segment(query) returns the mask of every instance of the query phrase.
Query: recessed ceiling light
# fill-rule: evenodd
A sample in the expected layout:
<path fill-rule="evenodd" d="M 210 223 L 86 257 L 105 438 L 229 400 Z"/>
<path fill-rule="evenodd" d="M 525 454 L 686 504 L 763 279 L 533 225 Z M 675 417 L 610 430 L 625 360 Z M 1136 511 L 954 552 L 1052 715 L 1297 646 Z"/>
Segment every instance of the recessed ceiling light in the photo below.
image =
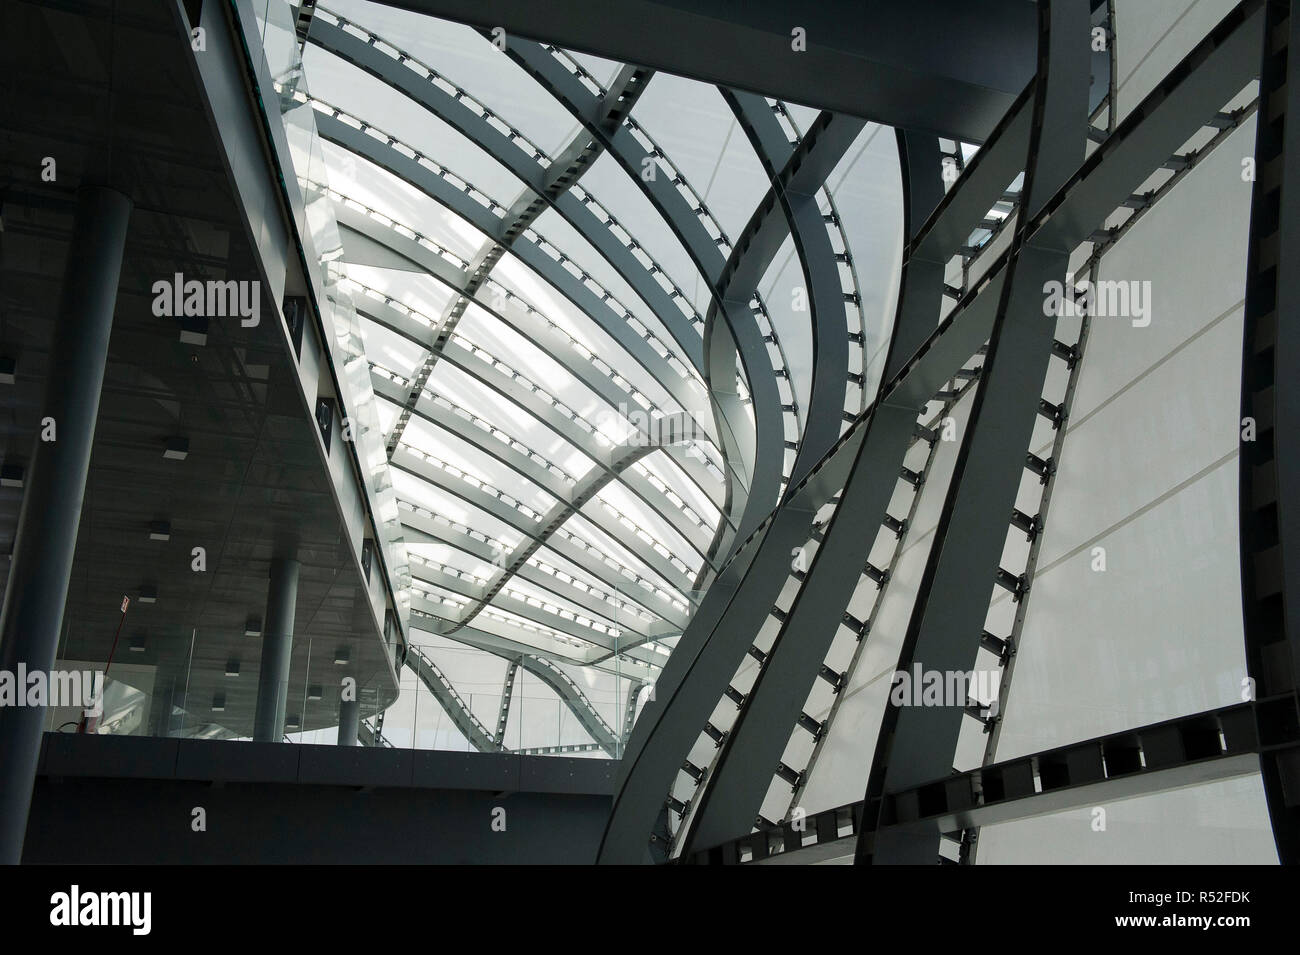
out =
<path fill-rule="evenodd" d="M 260 617 L 249 617 L 247 621 L 244 633 L 246 637 L 260 637 L 262 633 Z"/>
<path fill-rule="evenodd" d="M 166 521 L 156 521 L 150 523 L 149 539 L 155 541 L 168 541 L 170 538 L 170 524 Z"/>
<path fill-rule="evenodd" d="M 319 685 L 312 685 L 308 687 L 307 700 L 312 701 L 318 701 L 322 699 L 322 687 Z"/>
<path fill-rule="evenodd" d="M 213 701 L 211 707 L 212 712 L 225 712 L 225 694 L 219 693 L 214 695 Z"/>
<path fill-rule="evenodd" d="M 24 483 L 24 470 L 20 465 L 8 464 L 0 468 L 0 487 L 18 488 L 22 488 Z"/>
<path fill-rule="evenodd" d="M 334 663 L 338 665 L 346 665 L 349 661 L 349 650 L 346 648 L 341 648 L 335 652 Z"/>
<path fill-rule="evenodd" d="M 16 371 L 16 360 L 9 357 L 0 357 L 0 384 L 11 385 L 15 383 Z"/>
<path fill-rule="evenodd" d="M 238 677 L 240 672 L 240 661 L 233 659 L 226 664 L 225 673 L 226 677 Z"/>
<path fill-rule="evenodd" d="M 157 590 L 155 586 L 151 585 L 141 585 L 140 592 L 138 599 L 140 603 L 147 603 L 151 604 L 156 602 L 157 598 Z"/>
<path fill-rule="evenodd" d="M 174 436 L 167 439 L 165 450 L 163 455 L 165 459 L 174 460 L 185 460 L 188 455 L 189 449 L 189 439 L 181 436 Z"/>

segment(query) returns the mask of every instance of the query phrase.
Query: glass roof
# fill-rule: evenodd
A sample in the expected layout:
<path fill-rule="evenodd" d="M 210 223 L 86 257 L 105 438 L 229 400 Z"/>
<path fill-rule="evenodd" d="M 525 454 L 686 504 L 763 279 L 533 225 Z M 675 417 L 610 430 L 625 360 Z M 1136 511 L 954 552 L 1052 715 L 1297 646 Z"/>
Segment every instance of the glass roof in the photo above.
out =
<path fill-rule="evenodd" d="M 597 145 L 568 108 L 475 29 L 359 0 L 335 0 L 314 15 L 383 54 L 384 69 L 363 69 L 308 37 L 300 89 L 317 112 L 365 134 L 365 157 L 322 126 L 324 169 L 316 171 L 338 218 L 347 288 L 356 304 L 411 562 L 413 641 L 440 653 L 460 647 L 448 676 L 458 682 L 466 654 L 518 646 L 571 667 L 612 725 L 614 696 L 626 699 L 627 678 L 652 680 L 711 574 L 718 527 L 726 518 L 728 465 L 710 409 L 700 342 L 718 271 L 770 188 L 764 167 L 721 93 L 705 83 L 654 74 L 623 123 L 698 217 L 713 245 L 691 252 L 648 196 L 645 182 Z M 866 331 L 849 369 L 857 374 L 882 348 L 902 239 L 897 160 L 890 132 L 869 125 L 818 197 L 840 262 L 849 329 Z M 797 442 L 811 387 L 813 341 L 795 299 L 806 278 L 788 239 L 750 303 L 781 395 L 784 437 Z M 596 96 L 618 79 L 622 64 L 554 49 L 551 53 Z M 684 412 L 696 421 L 696 437 L 663 447 L 656 433 L 659 418 Z M 768 101 L 792 144 L 817 112 Z M 578 176 L 540 196 L 542 184 L 585 147 Z M 867 386 L 846 395 L 846 411 L 861 411 Z M 482 670 L 469 683 L 500 684 L 500 674 Z"/>

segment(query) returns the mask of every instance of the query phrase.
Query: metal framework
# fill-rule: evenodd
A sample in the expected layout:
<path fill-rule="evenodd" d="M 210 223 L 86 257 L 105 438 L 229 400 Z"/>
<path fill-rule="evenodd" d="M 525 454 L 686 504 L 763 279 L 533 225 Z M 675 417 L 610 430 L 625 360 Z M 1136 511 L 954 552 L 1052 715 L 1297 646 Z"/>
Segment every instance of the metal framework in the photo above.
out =
<path fill-rule="evenodd" d="M 846 108 L 829 89 L 800 98 L 824 109 L 804 132 L 755 78 L 724 58 L 722 93 L 771 183 L 735 243 L 632 113 L 654 70 L 677 64 L 671 44 L 652 42 L 604 88 L 554 42 L 628 59 L 617 33 L 594 43 L 563 4 L 540 19 L 527 5 L 499 4 L 500 24 L 452 1 L 395 3 L 510 33 L 506 53 L 580 123 L 579 133 L 552 158 L 458 87 L 385 40 L 318 8 L 306 40 L 384 81 L 496 159 L 526 190 L 504 204 L 362 118 L 314 101 L 321 135 L 442 204 L 487 237 L 471 262 L 336 193 L 345 245 L 422 272 L 452 290 L 452 302 L 437 320 L 362 294 L 359 308 L 369 320 L 423 347 L 426 359 L 410 377 L 370 362 L 376 392 L 401 408 L 388 448 L 394 466 L 494 517 L 520 538 L 512 547 L 404 501 L 407 530 L 479 557 L 505 551 L 489 581 L 416 560 L 417 616 L 441 621 L 434 629 L 506 657 L 552 686 L 599 747 L 623 758 L 601 862 L 662 861 L 670 851 L 702 862 L 755 860 L 773 851 L 771 833 L 750 834 L 775 775 L 799 794 L 808 774 L 782 761 L 791 732 L 814 735 L 813 764 L 836 711 L 819 723 L 806 705 L 820 680 L 838 692 L 848 675 L 827 665 L 836 640 L 854 639 L 853 661 L 871 639 L 871 620 L 845 611 L 864 579 L 874 584 L 877 608 L 934 454 L 933 423 L 973 388 L 970 414 L 897 664 L 969 672 L 981 646 L 1001 659 L 1004 700 L 1088 325 L 1072 343 L 1041 317 L 1043 283 L 1065 278 L 1072 255 L 1087 245 L 1090 270 L 1122 233 L 1253 110 L 1222 110 L 1257 75 L 1261 81 L 1242 401 L 1261 438 L 1242 455 L 1242 557 L 1248 658 L 1258 701 L 1002 764 L 995 761 L 1000 724 L 980 706 L 886 708 L 863 802 L 817 817 L 817 845 L 853 838 L 859 863 L 935 862 L 941 839 L 956 838 L 971 862 L 979 824 L 1059 809 L 1096 789 L 1127 795 L 1262 769 L 1281 856 L 1295 859 L 1300 798 L 1296 650 L 1285 612 L 1294 584 L 1281 545 L 1300 534 L 1288 507 L 1296 468 L 1285 424 L 1296 403 L 1285 385 L 1295 350 L 1277 316 L 1298 293 L 1278 266 L 1296 239 L 1285 117 L 1297 85 L 1288 83 L 1289 5 L 1275 0 L 1243 0 L 1121 124 L 1114 121 L 1113 55 L 1094 57 L 1085 39 L 1099 23 L 1114 37 L 1108 6 L 1087 0 L 1045 0 L 1037 5 L 1037 67 L 988 95 L 967 126 L 929 96 L 915 102 L 943 121 L 921 122 L 887 90 L 864 108 Z M 677 414 L 703 437 L 701 455 L 661 450 L 720 511 L 713 527 L 643 466 L 649 448 L 597 448 L 591 423 L 457 330 L 472 305 L 534 342 L 611 409 L 645 397 L 615 374 L 617 363 L 584 357 L 564 331 L 491 275 L 507 250 L 595 324 L 667 397 L 657 414 Z M 897 122 L 907 236 L 898 302 L 878 391 L 867 395 L 864 321 L 855 273 L 846 292 L 840 266 L 853 266 L 826 179 L 863 130 L 863 115 Z M 704 315 L 579 180 L 600 154 L 617 162 L 681 245 L 710 294 Z M 429 385 L 444 360 L 597 462 L 580 478 L 492 429 Z M 783 348 L 757 290 L 785 240 L 792 240 L 808 292 L 814 359 L 808 407 L 796 401 Z M 698 571 L 654 547 L 637 553 L 644 569 L 621 565 L 572 529 L 585 520 L 611 538 L 630 521 L 593 515 L 586 505 L 610 482 L 619 482 L 686 541 Z M 542 514 L 403 442 L 402 430 L 415 418 L 482 451 L 555 499 Z M 638 717 L 634 692 L 616 730 L 550 659 L 591 665 L 619 656 L 642 663 L 656 690 Z M 533 226 L 545 208 L 562 217 L 663 323 L 663 341 Z M 980 719 L 989 735 L 983 768 L 951 774 L 964 719 Z M 983 631 L 991 595 L 1000 586 L 1022 604 L 1010 635 Z M 602 595 L 542 570 L 550 550 L 608 587 Z M 1022 572 L 1000 566 L 1009 529 L 1025 532 L 1031 546 Z M 1025 468 L 1045 483 L 1037 514 L 1015 509 Z M 514 578 L 554 595 L 556 606 L 507 603 Z M 1059 404 L 1043 394 L 1050 361 L 1066 362 L 1070 381 Z M 1045 415 L 1056 430 L 1051 459 L 1029 453 L 1035 423 Z M 505 692 L 495 735 L 467 722 L 473 743 L 501 747 L 511 697 Z M 1001 4 L 983 12 L 1021 42 L 1026 26 Z M 913 489 L 907 517 L 889 513 L 902 481 Z M 1156 169 L 1175 173 L 1159 190 L 1137 192 Z M 1205 147 L 1177 152 L 1206 126 L 1216 131 Z M 961 173 L 945 194 L 938 172 L 950 160 Z M 873 548 L 893 535 L 892 558 L 875 566 Z M 919 442 L 930 446 L 920 471 L 905 464 Z M 667 660 L 648 644 L 681 634 Z M 1089 85 L 1090 72 L 1111 72 L 1108 90 Z M 899 11 L 890 6 L 878 25 L 886 36 Z M 1119 208 L 1133 213 L 1119 228 L 1105 228 Z M 812 556 L 806 570 L 790 566 L 794 550 Z M 716 748 L 703 765 L 695 755 L 704 739 Z M 983 144 L 966 162 L 961 141 Z M 792 846 L 788 820 L 778 841 Z M 576 637 L 575 653 L 554 649 Z"/>

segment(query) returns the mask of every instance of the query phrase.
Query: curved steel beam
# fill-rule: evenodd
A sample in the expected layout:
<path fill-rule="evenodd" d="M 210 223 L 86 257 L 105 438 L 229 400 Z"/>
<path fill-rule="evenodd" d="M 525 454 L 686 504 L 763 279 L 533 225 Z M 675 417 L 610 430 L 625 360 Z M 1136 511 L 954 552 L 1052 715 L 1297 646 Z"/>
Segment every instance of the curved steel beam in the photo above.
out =
<path fill-rule="evenodd" d="M 723 509 L 737 524 L 750 496 L 759 441 L 755 430 L 762 433 L 766 473 L 774 454 L 779 474 L 784 448 L 781 401 L 766 349 L 747 300 L 724 310 L 724 324 L 706 322 L 704 333 L 704 369 L 722 452 L 727 480 L 727 499 Z M 721 282 L 728 263 L 717 247 L 725 238 L 712 236 L 700 220 L 708 212 L 702 205 L 693 209 L 677 188 L 681 180 L 658 176 L 647 179 L 642 171 L 657 166 L 658 150 L 649 151 L 626 123 L 611 129 L 600 122 L 601 103 L 541 45 L 514 38 L 507 46 L 507 54 L 565 107 L 591 135 L 603 142 L 605 149 L 639 188 L 681 244 L 710 291 L 714 310 L 722 304 Z M 747 374 L 755 423 L 750 422 L 733 384 L 737 356 Z M 721 530 L 712 552 L 719 555 L 728 549 L 735 536 L 729 528 Z"/>
<path fill-rule="evenodd" d="M 1300 305 L 1300 285 L 1294 270 L 1281 265 L 1295 260 L 1300 243 L 1300 75 L 1300 12 L 1288 4 L 1268 3 L 1255 151 L 1258 174 L 1253 187 L 1246 291 L 1241 415 L 1258 423 L 1257 441 L 1241 444 L 1240 475 L 1241 578 L 1248 672 L 1254 680 L 1257 718 L 1265 706 L 1277 717 L 1287 713 L 1294 727 L 1300 672 L 1300 564 L 1296 557 L 1300 534 L 1300 444 L 1296 437 L 1300 411 L 1300 391 L 1296 384 L 1296 370 L 1300 365 L 1300 340 L 1293 320 Z M 1300 813 L 1293 789 L 1300 763 L 1300 748 L 1261 752 L 1259 763 L 1279 860 L 1283 865 L 1300 863 Z M 1260 725 L 1261 738 L 1274 739 L 1285 719 L 1278 719 L 1266 737 Z"/>
<path fill-rule="evenodd" d="M 749 94 L 723 90 L 722 95 L 734 112 L 773 184 L 759 209 L 768 209 L 774 198 L 781 207 L 782 220 L 768 214 L 757 231 L 747 228 L 742 237 L 750 240 L 742 254 L 754 264 L 737 269 L 728 295 L 742 274 L 754 276 L 754 291 L 788 234 L 793 240 L 805 281 L 812 324 L 812 381 L 805 425 L 790 480 L 797 484 L 839 437 L 844 412 L 849 352 L 843 293 L 837 264 L 816 195 L 864 127 L 866 122 L 821 113 L 801 138 L 799 147 L 792 150 L 765 99 Z"/>
<path fill-rule="evenodd" d="M 406 662 L 435 697 L 460 733 L 480 752 L 502 752 L 504 748 L 495 742 L 493 736 L 473 714 L 450 682 L 436 665 L 416 645 L 410 645 Z"/>
<path fill-rule="evenodd" d="M 618 758 L 619 740 L 616 733 L 596 710 L 576 682 L 555 664 L 537 657 L 524 656 L 520 660 L 521 666 L 548 686 L 567 707 L 594 741 L 612 758 Z"/>
<path fill-rule="evenodd" d="M 430 464 L 414 449 L 408 446 L 399 446 L 391 460 L 392 466 L 424 480 L 435 488 L 459 498 L 496 518 L 537 546 L 544 544 L 598 579 L 603 579 L 601 570 L 605 565 L 565 536 L 555 534 L 564 521 L 555 521 L 562 514 L 565 521 L 574 513 L 565 501 L 557 501 L 547 513 L 531 520 L 497 496 L 466 481 L 455 478 Z M 664 579 L 660 589 L 674 588 L 684 596 L 690 595 L 687 578 L 656 554 L 652 560 L 648 555 L 643 559 L 650 572 Z M 646 597 L 633 594 L 629 598 L 654 613 L 653 605 Z M 629 568 L 634 574 L 637 568 Z"/>
<path fill-rule="evenodd" d="M 1054 338 L 1055 322 L 1043 320 L 1042 309 L 1044 282 L 1064 279 L 1073 247 L 1032 238 L 1032 219 L 1081 164 L 1087 152 L 1090 12 L 1087 0 L 1053 0 L 1040 7 L 1040 66 L 1034 94 L 1033 124 L 1024 164 L 1025 186 L 987 355 L 935 536 L 900 652 L 898 669 L 910 670 L 914 664 L 939 672 L 969 672 L 974 665 L 989 599 L 1005 544 L 1008 522 L 1022 478 Z M 968 700 L 946 706 L 885 708 L 869 779 L 864 834 L 875 829 L 882 796 L 950 772 Z M 887 830 L 859 839 L 856 860 L 863 863 L 935 863 L 939 842 L 929 834 Z"/>
<path fill-rule="evenodd" d="M 572 487 L 534 459 L 502 441 L 484 442 L 478 428 L 459 415 L 439 405 L 429 397 L 422 395 L 413 412 L 425 421 L 473 446 L 556 499 L 556 505 L 541 521 L 546 530 L 533 539 L 538 547 L 557 529 L 579 512 L 602 489 L 618 480 L 620 474 L 657 448 L 647 446 L 618 447 L 609 457 L 609 468 L 594 468 L 576 481 Z M 691 578 L 688 571 L 683 571 L 652 547 L 638 555 L 648 568 L 685 595 Z M 374 374 L 373 386 L 378 396 L 395 403 L 403 391 L 388 379 Z M 604 513 L 582 513 L 596 528 L 617 540 L 622 531 Z M 511 577 L 515 566 L 511 559 L 497 585 Z M 530 548 L 519 560 L 525 560 L 533 553 Z"/>
<path fill-rule="evenodd" d="M 708 774 L 681 855 L 746 835 L 761 810 L 773 773 L 788 744 L 790 728 L 795 724 L 861 578 L 844 570 L 866 564 L 899 479 L 898 474 L 912 441 L 918 408 L 885 406 L 876 409 L 835 511 L 800 588 Z M 930 136 L 899 133 L 906 236 L 911 235 L 942 197 L 938 140 Z M 892 340 L 901 343 L 937 320 L 943 283 L 942 268 L 918 267 L 905 258 Z"/>

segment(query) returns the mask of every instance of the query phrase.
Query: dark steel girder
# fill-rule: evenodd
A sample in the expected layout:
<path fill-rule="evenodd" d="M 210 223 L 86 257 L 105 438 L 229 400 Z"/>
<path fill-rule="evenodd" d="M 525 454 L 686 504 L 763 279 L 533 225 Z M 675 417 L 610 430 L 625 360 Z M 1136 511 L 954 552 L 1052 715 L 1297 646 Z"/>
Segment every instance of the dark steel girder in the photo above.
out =
<path fill-rule="evenodd" d="M 1260 769 L 1280 863 L 1300 863 L 1300 746 L 1279 746 L 1278 729 L 1300 724 L 1300 560 L 1296 556 L 1300 543 L 1300 393 L 1295 372 L 1300 365 L 1300 336 L 1293 320 L 1300 306 L 1300 281 L 1293 266 L 1300 248 L 1300 21 L 1293 4 L 1272 2 L 1266 4 L 1255 151 L 1256 176 L 1253 188 L 1245 306 L 1241 416 L 1256 421 L 1256 440 L 1242 443 L 1240 461 L 1241 577 L 1247 669 L 1254 682 L 1258 728 L 1261 736 L 1275 745 L 1260 755 Z"/>
<path fill-rule="evenodd" d="M 1249 82 L 1258 66 L 1251 41 L 1259 0 L 1250 0 L 1239 5 L 1116 129 L 1037 215 L 1031 233 L 1048 228 L 1066 237 L 1066 244 L 1083 242 L 1116 209 L 1223 104 Z M 1005 275 L 1008 256 L 1004 251 L 991 264 L 983 276 L 939 325 L 929 331 L 913 350 L 900 345 L 890 361 L 899 371 L 886 377 L 876 404 L 892 398 L 905 401 L 932 396 L 988 338 Z M 819 507 L 842 487 L 865 433 L 871 412 L 869 408 L 840 439 L 809 476 L 792 489 L 786 497 L 804 507 Z M 968 188 L 965 174 L 948 193 Z M 1057 223 L 1057 214 L 1066 214 L 1066 222 Z M 992 152 L 996 139 L 980 155 Z"/>
<path fill-rule="evenodd" d="M 1024 274 L 1066 242 L 1037 240 L 1039 230 L 1052 229 L 1081 242 L 1207 119 L 1251 78 L 1251 58 L 1229 40 L 1242 19 L 1239 15 L 1230 28 L 1216 33 L 1196 58 L 1200 71 L 1176 70 L 1114 133 L 1100 158 L 1095 153 L 1070 180 L 1041 181 L 1023 230 L 1031 251 Z M 890 361 L 900 369 L 886 383 L 872 408 L 857 421 L 805 480 L 791 490 L 782 506 L 745 541 L 718 576 L 724 582 L 750 569 L 750 577 L 761 574 L 765 546 L 790 509 L 810 515 L 842 487 L 865 438 L 876 408 L 892 405 L 918 410 L 991 335 L 998 314 L 1007 312 L 1002 298 L 1009 284 L 1010 254 L 1003 252 L 980 281 L 912 353 L 900 340 Z M 644 857 L 636 844 L 653 829 L 653 814 L 669 787 L 682 753 L 693 742 L 735 667 L 722 667 L 707 676 L 713 684 L 707 700 L 690 693 L 680 715 L 647 709 L 630 740 L 615 804 L 600 857 L 602 861 L 635 861 Z M 768 585 L 751 598 L 768 605 L 785 575 L 788 551 L 768 561 Z M 704 616 L 713 595 L 708 594 L 697 617 L 712 630 L 723 608 Z M 676 744 L 645 741 L 657 724 L 666 727 L 662 735 L 678 737 Z M 643 751 L 654 754 L 656 765 L 639 772 L 636 764 Z M 1054 224 L 1055 210 L 1070 209 L 1067 225 Z M 1195 96 L 1179 95 L 1190 76 L 1195 77 Z M 999 550 L 1006 530 L 1002 511 L 995 537 Z M 658 798 L 633 791 L 646 785 L 658 785 Z M 1042 324 L 1040 294 L 1028 303 Z M 659 685 L 675 689 L 667 680 L 674 663 L 670 660 Z M 673 656 L 693 644 L 687 631 Z M 1078 124 L 1078 135 L 1086 135 L 1086 113 Z M 679 758 L 673 763 L 660 752 L 665 749 Z M 1026 304 L 1021 300 L 1017 312 L 1024 318 Z M 683 652 L 680 667 L 692 667 Z M 953 189 L 967 189 L 964 177 Z M 1052 153 L 1062 145 L 1057 142 L 1045 152 Z M 657 694 L 661 700 L 670 701 L 669 693 Z M 1120 148 L 1130 138 L 1133 146 Z M 922 751 L 934 749 L 923 742 Z"/>
<path fill-rule="evenodd" d="M 835 512 L 800 589 L 716 759 L 685 840 L 682 855 L 745 834 L 760 811 L 773 771 L 788 743 L 789 728 L 796 722 L 860 578 L 843 569 L 863 566 L 875 542 L 907 452 L 920 408 L 883 404 L 875 408 Z M 939 313 L 943 284 L 943 262 L 904 256 L 898 302 L 886 368 L 899 364 L 895 356 L 925 339 Z M 904 204 L 904 230 L 909 239 L 923 226 L 943 195 L 938 139 L 923 133 L 898 133 Z M 1002 163 L 1001 154 L 1021 152 L 1014 143 L 998 138 L 985 148 L 995 156 L 988 163 Z M 980 181 L 962 188 L 979 191 L 991 203 L 1003 186 L 993 191 Z"/>
<path fill-rule="evenodd" d="M 847 378 L 848 344 L 839 279 L 824 270 L 836 268 L 815 195 L 863 127 L 862 121 L 823 113 L 792 150 L 788 150 L 769 190 L 742 232 L 717 279 L 717 294 L 705 319 L 706 380 L 712 393 L 729 396 L 730 379 L 719 381 L 713 376 L 728 369 L 728 355 L 738 349 L 754 401 L 756 430 L 752 470 L 740 511 L 737 534 L 730 542 L 717 541 L 728 549 L 753 530 L 778 499 L 785 446 L 779 415 L 759 411 L 780 400 L 775 380 L 766 375 L 769 363 L 765 348 L 758 355 L 750 344 L 757 331 L 749 305 L 761 280 L 787 236 L 794 235 L 816 310 L 813 314 L 814 368 L 813 393 L 792 480 L 797 481 L 838 437 Z M 730 102 L 747 129 L 760 129 L 773 118 L 764 102 L 761 114 L 753 100 L 734 98 Z M 750 137 L 756 149 L 764 146 L 764 136 L 757 132 Z M 764 156 L 764 164 L 776 171 L 776 157 Z M 833 303 L 827 301 L 827 282 L 834 284 Z"/>
<path fill-rule="evenodd" d="M 390 5 L 470 24 L 486 31 L 499 26 L 507 32 L 507 51 L 524 36 L 622 62 L 636 63 L 711 83 L 768 95 L 894 126 L 924 130 L 970 142 L 982 142 L 1033 73 L 1036 31 L 1032 4 L 1019 0 L 986 0 L 976 5 L 957 0 L 871 3 L 833 2 L 792 9 L 777 0 L 758 0 L 743 5 L 717 0 L 609 0 L 596 8 L 579 0 L 557 0 L 541 5 L 522 0 L 381 0 Z M 794 28 L 806 30 L 805 49 L 795 49 Z M 918 17 L 939 28 L 918 31 Z"/>
<path fill-rule="evenodd" d="M 941 543 L 930 551 L 899 657 L 898 669 L 909 670 L 914 663 L 942 672 L 973 669 L 993 583 L 1004 547 L 1009 515 L 1014 508 L 1051 353 L 1056 322 L 1044 318 L 1042 307 L 1044 282 L 1064 280 L 1073 246 L 1055 246 L 1028 240 L 1033 213 L 1064 184 L 1086 156 L 1089 76 L 1087 43 L 1091 14 L 1086 0 L 1054 0 L 1040 8 L 1040 57 L 1021 206 L 979 388 L 976 392 L 934 539 Z M 867 789 L 864 830 L 870 828 L 880 794 L 938 776 L 935 765 L 951 768 L 965 711 L 960 707 L 888 707 L 882 721 Z M 938 842 L 925 835 L 878 833 L 870 848 L 861 841 L 857 861 L 883 863 L 930 861 L 938 857 Z"/>

